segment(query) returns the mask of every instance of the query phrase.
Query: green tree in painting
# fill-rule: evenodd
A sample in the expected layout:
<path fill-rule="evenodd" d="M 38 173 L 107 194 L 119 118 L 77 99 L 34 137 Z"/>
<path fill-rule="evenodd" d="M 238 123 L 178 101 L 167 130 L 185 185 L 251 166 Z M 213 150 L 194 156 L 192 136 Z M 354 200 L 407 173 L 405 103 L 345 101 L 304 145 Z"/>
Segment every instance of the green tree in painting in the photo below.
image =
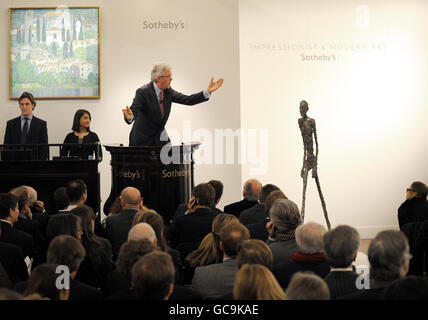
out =
<path fill-rule="evenodd" d="M 51 49 L 53 56 L 56 56 L 57 54 L 57 50 L 58 46 L 57 46 L 56 42 L 52 42 Z"/>
<path fill-rule="evenodd" d="M 41 18 L 37 17 L 37 42 L 40 42 L 41 38 L 40 35 L 41 31 L 40 24 L 40 19 Z"/>
<path fill-rule="evenodd" d="M 90 73 L 89 73 L 88 77 L 88 81 L 89 85 L 95 85 L 97 84 L 97 80 L 98 80 L 94 73 L 92 72 Z"/>
<path fill-rule="evenodd" d="M 97 65 L 98 63 L 98 46 L 96 45 L 92 45 L 86 48 L 86 60 L 91 63 Z"/>
<path fill-rule="evenodd" d="M 47 87 L 52 84 L 55 83 L 55 78 L 52 72 L 42 72 L 38 77 L 38 82 L 44 86 L 45 87 Z"/>
<path fill-rule="evenodd" d="M 19 83 L 29 83 L 34 82 L 35 78 L 35 75 L 34 68 L 30 62 L 25 60 L 17 62 L 16 69 L 17 70 L 16 81 Z"/>

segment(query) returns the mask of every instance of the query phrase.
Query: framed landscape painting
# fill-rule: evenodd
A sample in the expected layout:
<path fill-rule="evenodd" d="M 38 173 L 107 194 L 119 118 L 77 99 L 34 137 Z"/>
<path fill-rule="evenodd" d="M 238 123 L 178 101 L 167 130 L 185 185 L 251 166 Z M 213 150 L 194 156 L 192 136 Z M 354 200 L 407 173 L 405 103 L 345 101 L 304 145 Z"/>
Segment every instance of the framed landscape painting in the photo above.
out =
<path fill-rule="evenodd" d="M 9 99 L 18 99 L 22 92 L 31 92 L 36 99 L 100 99 L 100 59 L 99 36 L 99 7 L 57 7 L 55 8 L 9 8 Z"/>

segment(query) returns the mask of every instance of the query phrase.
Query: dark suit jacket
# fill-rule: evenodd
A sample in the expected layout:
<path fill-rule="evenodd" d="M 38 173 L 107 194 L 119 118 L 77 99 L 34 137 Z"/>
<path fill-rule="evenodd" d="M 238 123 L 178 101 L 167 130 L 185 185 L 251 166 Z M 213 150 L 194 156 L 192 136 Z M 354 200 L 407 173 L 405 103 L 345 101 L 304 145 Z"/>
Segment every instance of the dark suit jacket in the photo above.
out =
<path fill-rule="evenodd" d="M 34 116 L 33 116 L 30 127 L 28 131 L 27 138 L 27 144 L 47 144 L 48 142 L 47 125 L 46 121 L 40 119 Z M 21 116 L 10 120 L 7 123 L 4 139 L 4 144 L 21 144 L 21 137 L 22 133 L 21 126 Z M 37 152 L 38 156 L 37 159 L 41 159 L 44 160 L 49 158 L 49 148 L 43 147 L 38 150 L 34 149 L 34 152 Z"/>
<path fill-rule="evenodd" d="M 251 239 L 258 239 L 264 242 L 266 242 L 269 236 L 269 234 L 266 228 L 266 224 L 271 220 L 267 218 L 266 219 L 260 222 L 250 224 L 246 226 L 249 230 Z"/>
<path fill-rule="evenodd" d="M 163 105 L 164 109 L 164 116 L 162 120 L 159 102 L 154 87 L 154 83 L 151 82 L 137 89 L 131 108 L 134 116 L 134 123 L 130 135 L 130 146 L 143 146 L 164 145 L 169 141 L 160 141 L 160 136 L 169 117 L 172 102 L 188 105 L 194 105 L 208 100 L 204 96 L 202 91 L 199 93 L 188 96 L 178 92 L 170 88 L 164 90 L 164 101 Z"/>
<path fill-rule="evenodd" d="M 127 209 L 115 215 L 106 218 L 106 226 L 105 230 L 108 238 L 112 246 L 112 250 L 114 258 L 117 258 L 122 244 L 127 241 L 129 231 L 131 228 L 134 217 L 138 210 L 134 209 Z"/>
<path fill-rule="evenodd" d="M 250 201 L 246 199 L 243 199 L 243 200 L 228 205 L 224 207 L 224 213 L 227 213 L 232 214 L 239 218 L 241 212 L 254 206 L 259 203 L 257 202 L 259 201 Z"/>
<path fill-rule="evenodd" d="M 267 217 L 265 210 L 265 206 L 266 205 L 259 203 L 249 208 L 244 210 L 240 213 L 239 218 L 240 222 L 246 226 L 250 224 L 252 224 L 260 222 L 265 221 Z"/>
<path fill-rule="evenodd" d="M 353 271 L 332 271 L 323 279 L 327 284 L 329 288 L 330 294 L 330 298 L 333 300 L 339 297 L 359 292 L 356 286 L 356 281 L 358 277 L 357 273 Z"/>
<path fill-rule="evenodd" d="M 2 230 L 0 238 L 0 241 L 7 243 L 16 245 L 21 248 L 22 252 L 23 252 L 24 256 L 29 256 L 30 258 L 34 257 L 34 242 L 32 236 L 20 230 L 13 228 L 9 223 L 1 221 Z"/>
<path fill-rule="evenodd" d="M 201 242 L 205 235 L 211 232 L 212 228 L 212 223 L 217 214 L 216 212 L 209 208 L 198 208 L 195 212 L 182 216 L 177 217 L 175 221 L 170 226 L 167 237 L 173 247 L 179 244 L 192 242 L 197 243 Z"/>
<path fill-rule="evenodd" d="M 27 280 L 29 277 L 26 263 L 24 261 L 24 257 L 22 251 L 18 246 L 11 244 L 0 242 L 0 262 L 4 267 L 8 274 L 11 281 L 14 283 Z"/>

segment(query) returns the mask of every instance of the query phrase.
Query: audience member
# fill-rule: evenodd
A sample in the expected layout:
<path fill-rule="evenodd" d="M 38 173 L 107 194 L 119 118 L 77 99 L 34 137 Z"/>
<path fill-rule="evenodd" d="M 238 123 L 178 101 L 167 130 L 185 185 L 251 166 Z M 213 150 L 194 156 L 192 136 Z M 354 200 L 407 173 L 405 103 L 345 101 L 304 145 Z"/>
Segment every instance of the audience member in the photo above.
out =
<path fill-rule="evenodd" d="M 260 192 L 261 194 L 262 185 L 259 181 L 254 179 L 250 179 L 245 182 L 242 193 L 244 199 L 240 201 L 229 204 L 224 207 L 224 212 L 227 213 L 232 214 L 239 218 L 240 213 L 245 210 L 254 206 L 258 203 Z"/>
<path fill-rule="evenodd" d="M 324 248 L 323 237 L 327 230 L 324 226 L 314 222 L 309 222 L 299 226 L 296 230 L 295 234 L 298 251 L 293 253 L 291 261 L 287 262 L 284 262 L 274 265 L 274 273 L 278 281 L 283 288 L 287 288 L 293 274 L 297 272 L 310 271 L 323 278 L 330 272 L 330 267 L 326 259 Z"/>
<path fill-rule="evenodd" d="M 222 182 L 218 180 L 211 180 L 207 183 L 210 185 L 214 188 L 215 192 L 215 196 L 214 203 L 212 207 L 212 210 L 218 214 L 223 213 L 220 209 L 217 208 L 217 206 L 220 200 L 223 193 L 223 190 L 224 186 Z"/>
<path fill-rule="evenodd" d="M 417 181 L 412 183 L 406 192 L 406 200 L 402 203 L 398 209 L 398 219 L 400 230 L 406 223 L 417 222 L 422 222 L 428 219 L 428 204 L 427 200 L 428 188 L 424 183 Z"/>
<path fill-rule="evenodd" d="M 211 230 L 212 223 L 217 214 L 211 210 L 215 197 L 215 191 L 213 187 L 206 183 L 201 183 L 193 188 L 192 192 L 192 196 L 188 203 L 188 212 L 183 216 L 178 216 L 172 224 L 171 224 L 167 234 L 167 238 L 170 242 L 171 246 L 179 250 L 178 245 L 185 243 L 194 243 L 196 248 L 202 240 Z"/>
<path fill-rule="evenodd" d="M 71 215 L 75 215 L 80 218 L 82 231 L 81 240 L 86 252 L 86 255 L 80 266 L 80 267 L 75 279 L 99 289 L 103 291 L 106 284 L 108 274 L 112 271 L 112 255 L 111 246 L 108 240 L 97 237 L 94 232 L 95 216 L 92 209 L 85 205 L 81 205 L 69 211 Z"/>
<path fill-rule="evenodd" d="M 269 195 L 265 200 L 265 209 L 266 219 L 263 221 L 261 221 L 247 225 L 248 230 L 249 228 L 250 234 L 252 239 L 258 239 L 263 241 L 267 241 L 269 237 L 269 233 L 266 226 L 271 221 L 269 212 L 275 200 L 282 198 L 283 199 L 289 199 L 285 195 L 281 190 L 272 191 Z"/>
<path fill-rule="evenodd" d="M 244 210 L 240 213 L 239 218 L 240 222 L 246 226 L 252 224 L 260 222 L 264 222 L 266 220 L 267 216 L 265 209 L 265 202 L 270 193 L 279 189 L 278 187 L 272 184 L 266 184 L 261 190 L 260 196 L 259 203 L 248 209 Z"/>
<path fill-rule="evenodd" d="M 133 225 L 143 222 L 148 223 L 153 229 L 155 233 L 157 241 L 157 245 L 160 250 L 169 253 L 173 261 L 175 269 L 175 283 L 182 284 L 184 280 L 183 270 L 183 266 L 181 260 L 178 250 L 173 249 L 169 248 L 166 240 L 164 235 L 164 231 L 165 227 L 163 217 L 154 210 L 146 209 L 141 209 L 135 216 L 133 221 Z"/>
<path fill-rule="evenodd" d="M 58 289 L 58 286 L 56 285 L 59 275 L 56 271 L 58 266 L 53 264 L 49 264 L 45 263 L 38 266 L 32 271 L 29 281 L 28 286 L 24 293 L 25 300 L 68 300 L 70 291 L 69 289 Z"/>
<path fill-rule="evenodd" d="M 258 264 L 244 264 L 237 273 L 234 285 L 233 294 L 235 300 L 285 300 L 285 295 L 283 290 L 269 269 L 262 265 Z"/>
<path fill-rule="evenodd" d="M 324 236 L 324 245 L 327 261 L 331 268 L 329 274 L 324 279 L 329 288 L 331 300 L 333 300 L 341 296 L 358 292 L 358 290 L 356 286 L 358 275 L 352 268 L 352 264 L 355 260 L 357 255 L 360 242 L 360 239 L 358 231 L 352 227 L 345 225 L 341 225 L 327 232 Z"/>
<path fill-rule="evenodd" d="M 35 252 L 34 241 L 31 235 L 23 231 L 13 228 L 13 224 L 17 222 L 19 214 L 18 203 L 18 198 L 12 194 L 6 193 L 0 193 L 0 222 L 2 231 L 0 237 L 0 241 L 6 243 L 12 244 L 20 247 L 24 255 L 30 258 L 34 258 Z"/>
<path fill-rule="evenodd" d="M 119 213 L 123 210 L 121 202 L 121 198 L 119 195 L 114 201 L 110 207 L 109 212 L 107 216 L 111 216 L 115 215 Z"/>
<path fill-rule="evenodd" d="M 125 292 L 126 295 L 131 288 L 131 271 L 132 267 L 142 256 L 155 250 L 156 246 L 148 240 L 139 240 L 135 241 L 128 241 L 122 245 L 116 262 L 116 269 L 111 272 L 108 276 L 106 294 L 111 296 L 113 300 L 119 299 Z"/>
<path fill-rule="evenodd" d="M 290 200 L 286 199 L 277 199 L 273 204 L 269 211 L 271 221 L 267 223 L 266 227 L 270 235 L 267 243 L 272 251 L 274 259 L 274 264 L 290 262 L 292 254 L 298 251 L 295 236 L 296 229 L 300 224 L 300 213 L 296 204 Z"/>
<path fill-rule="evenodd" d="M 316 275 L 311 272 L 296 272 L 293 276 L 289 285 L 285 292 L 286 300 L 330 300 L 329 288 L 323 279 L 317 275 Z"/>
<path fill-rule="evenodd" d="M 56 237 L 60 235 L 68 235 L 80 240 L 81 240 L 83 232 L 82 224 L 80 216 L 64 213 L 55 215 L 50 218 L 48 223 L 46 236 L 49 243 Z"/>
<path fill-rule="evenodd" d="M 254 239 L 249 240 L 244 240 L 238 248 L 238 253 L 236 261 L 238 269 L 245 264 L 258 264 L 262 265 L 271 270 L 273 265 L 273 255 L 269 247 L 265 243 L 260 240 Z"/>
<path fill-rule="evenodd" d="M 128 236 L 128 241 L 144 240 L 148 240 L 156 246 L 157 246 L 157 238 L 154 230 L 148 223 L 142 222 L 144 223 L 139 223 L 133 226 L 130 230 Z"/>
<path fill-rule="evenodd" d="M 113 254 L 115 260 L 122 244 L 127 241 L 129 231 L 132 226 L 132 222 L 136 213 L 139 211 L 142 204 L 142 200 L 141 195 L 139 190 L 133 187 L 128 187 L 121 191 L 121 205 L 123 210 L 119 213 L 115 215 L 107 217 L 105 221 L 105 230 L 108 238 L 112 246 Z"/>
<path fill-rule="evenodd" d="M 155 251 L 146 255 L 139 259 L 132 269 L 132 281 L 133 289 L 136 299 L 141 300 L 168 300 L 172 293 L 174 288 L 174 273 L 175 271 L 171 257 L 167 253 L 160 251 Z"/>
<path fill-rule="evenodd" d="M 76 207 L 85 203 L 87 199 L 87 187 L 84 181 L 80 179 L 76 179 L 71 181 L 67 183 L 66 189 L 67 193 L 70 203 L 67 209 L 64 210 L 69 211 L 70 211 Z"/>
<path fill-rule="evenodd" d="M 409 267 L 409 261 L 411 257 L 408 242 L 406 236 L 400 231 L 390 230 L 379 232 L 369 245 L 368 254 L 370 265 L 370 278 L 369 289 L 364 289 L 357 293 L 345 296 L 340 299 L 348 300 L 377 300 L 381 299 L 382 292 L 395 280 L 402 278 L 407 274 Z"/>
<path fill-rule="evenodd" d="M 192 282 L 192 288 L 204 297 L 208 299 L 218 298 L 232 292 L 235 278 L 238 269 L 236 265 L 236 259 L 238 246 L 245 240 L 250 239 L 248 229 L 237 221 L 231 221 L 225 226 L 223 228 L 220 235 L 220 247 L 223 252 L 223 262 L 199 267 L 196 268 Z"/>
<path fill-rule="evenodd" d="M 21 186 L 26 188 L 28 193 L 29 207 L 32 213 L 32 219 L 38 222 L 40 230 L 43 236 L 44 235 L 46 231 L 47 223 L 48 225 L 49 216 L 46 211 L 44 204 L 44 202 L 40 200 L 38 200 L 38 193 L 33 187 L 25 185 Z"/>
<path fill-rule="evenodd" d="M 49 213 L 52 214 L 68 212 L 68 208 L 70 204 L 70 201 L 67 192 L 67 188 L 65 187 L 60 187 L 55 190 L 53 196 L 55 208 Z"/>
<path fill-rule="evenodd" d="M 223 258 L 223 253 L 220 247 L 220 235 L 222 230 L 230 221 L 237 220 L 236 216 L 230 214 L 220 213 L 214 218 L 212 225 L 212 232 L 206 235 L 201 242 L 198 248 L 190 253 L 185 257 L 185 268 L 184 272 L 185 276 L 185 283 L 189 285 L 193 277 L 195 268 L 197 267 L 204 266 L 217 263 L 221 263 Z"/>
<path fill-rule="evenodd" d="M 386 288 L 381 296 L 383 300 L 428 300 L 428 279 L 422 277 L 412 276 L 406 276 L 406 277 L 395 280 Z"/>

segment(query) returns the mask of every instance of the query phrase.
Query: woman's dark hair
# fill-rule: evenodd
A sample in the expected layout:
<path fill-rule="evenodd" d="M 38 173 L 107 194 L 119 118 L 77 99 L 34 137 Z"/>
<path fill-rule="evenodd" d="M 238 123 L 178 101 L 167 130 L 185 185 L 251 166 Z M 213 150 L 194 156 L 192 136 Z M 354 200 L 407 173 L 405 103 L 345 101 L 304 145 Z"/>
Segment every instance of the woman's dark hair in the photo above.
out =
<path fill-rule="evenodd" d="M 59 235 L 69 235 L 78 238 L 78 229 L 81 224 L 81 217 L 68 213 L 52 215 L 49 219 L 46 232 L 46 237 L 49 242 L 54 238 Z"/>
<path fill-rule="evenodd" d="M 95 221 L 95 216 L 94 212 L 92 208 L 86 205 L 80 205 L 69 212 L 81 218 L 82 232 L 83 230 L 82 239 L 82 243 L 87 253 L 87 257 L 90 261 L 96 265 L 100 265 L 102 262 L 101 251 L 102 253 L 102 246 L 92 229 L 92 221 Z"/>
<path fill-rule="evenodd" d="M 155 210 L 146 209 L 148 210 L 140 210 L 135 216 L 133 221 L 133 225 L 144 222 L 150 225 L 154 229 L 158 243 L 158 247 L 164 252 L 168 252 L 169 248 L 165 239 L 164 234 L 164 221 L 161 215 L 159 215 Z"/>
<path fill-rule="evenodd" d="M 198 199 L 198 204 L 204 206 L 208 206 L 210 207 L 214 205 L 215 198 L 216 192 L 215 194 L 215 190 L 210 184 L 206 183 L 201 183 L 193 188 L 192 192 L 192 196 L 193 196 Z"/>
<path fill-rule="evenodd" d="M 59 294 L 61 290 L 56 288 L 56 281 L 59 275 L 56 272 L 57 265 L 53 264 L 49 264 L 45 263 L 37 266 L 31 273 L 27 289 L 25 291 L 24 296 L 26 296 L 37 293 L 42 297 L 48 298 L 52 300 L 59 300 Z"/>
<path fill-rule="evenodd" d="M 89 111 L 82 109 L 78 109 L 80 110 L 77 110 L 74 116 L 73 124 L 72 127 L 72 131 L 76 132 L 80 132 L 80 121 L 81 117 L 85 114 L 88 114 L 89 116 L 90 121 L 91 119 L 91 115 Z M 90 131 L 90 127 L 88 127 L 88 132 Z"/>

